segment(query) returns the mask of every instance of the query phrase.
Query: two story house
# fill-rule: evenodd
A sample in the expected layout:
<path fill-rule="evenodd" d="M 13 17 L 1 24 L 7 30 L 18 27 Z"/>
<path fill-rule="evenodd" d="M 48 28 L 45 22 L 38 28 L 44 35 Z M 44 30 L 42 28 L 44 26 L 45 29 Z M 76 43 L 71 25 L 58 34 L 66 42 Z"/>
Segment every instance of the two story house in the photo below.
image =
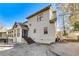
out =
<path fill-rule="evenodd" d="M 56 11 L 53 11 L 52 7 L 51 6 L 51 5 L 48 6 L 35 13 L 31 15 L 26 18 L 28 21 L 29 22 L 23 24 L 29 25 L 28 26 L 29 30 L 28 33 L 28 37 L 30 37 L 37 43 L 42 43 L 49 44 L 55 42 L 55 27 L 56 15 Z"/>

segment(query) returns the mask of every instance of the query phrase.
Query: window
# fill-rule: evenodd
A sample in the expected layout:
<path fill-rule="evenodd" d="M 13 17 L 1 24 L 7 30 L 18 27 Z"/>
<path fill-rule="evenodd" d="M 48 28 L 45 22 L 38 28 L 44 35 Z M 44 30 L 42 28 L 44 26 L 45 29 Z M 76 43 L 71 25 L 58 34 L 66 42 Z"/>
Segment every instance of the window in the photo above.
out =
<path fill-rule="evenodd" d="M 34 33 L 36 33 L 36 29 L 34 29 Z"/>
<path fill-rule="evenodd" d="M 39 14 L 37 17 L 37 21 L 41 21 L 43 17 L 43 13 Z"/>
<path fill-rule="evenodd" d="M 44 27 L 44 34 L 48 34 L 48 30 L 47 27 Z"/>

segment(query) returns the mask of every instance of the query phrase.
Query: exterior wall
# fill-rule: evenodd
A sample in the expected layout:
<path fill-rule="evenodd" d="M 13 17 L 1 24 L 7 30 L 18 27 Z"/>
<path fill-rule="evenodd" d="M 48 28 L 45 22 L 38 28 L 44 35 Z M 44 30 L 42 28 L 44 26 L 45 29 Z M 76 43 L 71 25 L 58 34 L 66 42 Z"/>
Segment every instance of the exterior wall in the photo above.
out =
<path fill-rule="evenodd" d="M 16 34 L 16 35 L 13 39 L 15 43 L 22 43 L 22 28 L 20 26 L 16 26 L 18 27 L 13 29 L 17 31 L 15 32 Z M 18 31 L 17 30 L 19 29 L 19 33 L 20 33 L 18 37 L 17 34 L 18 36 Z"/>
<path fill-rule="evenodd" d="M 13 30 L 13 42 L 16 43 L 17 43 L 17 35 L 16 37 L 17 33 L 16 31 L 17 31 L 15 27 Z"/>
<path fill-rule="evenodd" d="M 22 29 L 21 28 L 17 28 L 16 29 L 16 37 L 17 43 L 20 43 L 22 39 L 22 35 L 21 37 L 22 33 Z M 19 29 L 20 30 L 19 33 L 20 31 L 20 36 L 17 36 L 18 35 L 18 31 L 17 30 Z"/>
<path fill-rule="evenodd" d="M 13 34 L 12 30 L 8 30 L 7 35 L 8 35 L 8 39 L 13 39 Z"/>
<path fill-rule="evenodd" d="M 48 10 L 43 12 L 43 17 L 41 21 L 37 21 L 37 16 L 40 14 L 38 14 L 35 16 L 34 16 L 28 20 L 28 25 L 29 29 L 28 36 L 32 38 L 35 42 L 42 43 L 49 43 L 47 44 L 54 42 L 55 42 L 55 24 L 54 23 L 50 23 L 49 20 L 51 20 L 51 14 L 52 16 L 51 12 L 52 13 L 51 9 Z M 44 34 L 44 27 L 47 27 L 48 29 L 48 34 Z M 36 33 L 33 33 L 34 29 L 36 29 Z M 31 27 L 30 25 L 31 23 Z"/>

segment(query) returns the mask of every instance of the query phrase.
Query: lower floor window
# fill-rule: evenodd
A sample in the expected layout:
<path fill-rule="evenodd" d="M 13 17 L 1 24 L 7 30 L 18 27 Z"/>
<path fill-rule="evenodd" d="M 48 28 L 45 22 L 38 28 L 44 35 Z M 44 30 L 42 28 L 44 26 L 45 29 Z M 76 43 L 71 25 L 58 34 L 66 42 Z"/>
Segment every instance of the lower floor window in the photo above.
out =
<path fill-rule="evenodd" d="M 44 27 L 44 34 L 48 34 L 48 28 L 46 27 Z"/>
<path fill-rule="evenodd" d="M 36 33 L 36 29 L 34 29 L 34 33 Z"/>

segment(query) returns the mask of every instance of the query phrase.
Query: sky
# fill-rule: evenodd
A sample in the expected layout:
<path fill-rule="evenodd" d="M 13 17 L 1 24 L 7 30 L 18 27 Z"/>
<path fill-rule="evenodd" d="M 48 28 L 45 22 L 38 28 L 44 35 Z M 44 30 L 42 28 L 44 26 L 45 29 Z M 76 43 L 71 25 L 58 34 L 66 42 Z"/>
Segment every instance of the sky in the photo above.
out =
<path fill-rule="evenodd" d="M 15 22 L 23 22 L 27 20 L 26 18 L 25 20 L 25 18 L 34 13 L 49 5 L 48 3 L 0 3 L 0 23 L 2 24 L 7 28 L 11 28 Z M 55 9 L 55 5 L 57 4 L 54 4 L 56 3 L 52 4 L 53 9 Z"/>

